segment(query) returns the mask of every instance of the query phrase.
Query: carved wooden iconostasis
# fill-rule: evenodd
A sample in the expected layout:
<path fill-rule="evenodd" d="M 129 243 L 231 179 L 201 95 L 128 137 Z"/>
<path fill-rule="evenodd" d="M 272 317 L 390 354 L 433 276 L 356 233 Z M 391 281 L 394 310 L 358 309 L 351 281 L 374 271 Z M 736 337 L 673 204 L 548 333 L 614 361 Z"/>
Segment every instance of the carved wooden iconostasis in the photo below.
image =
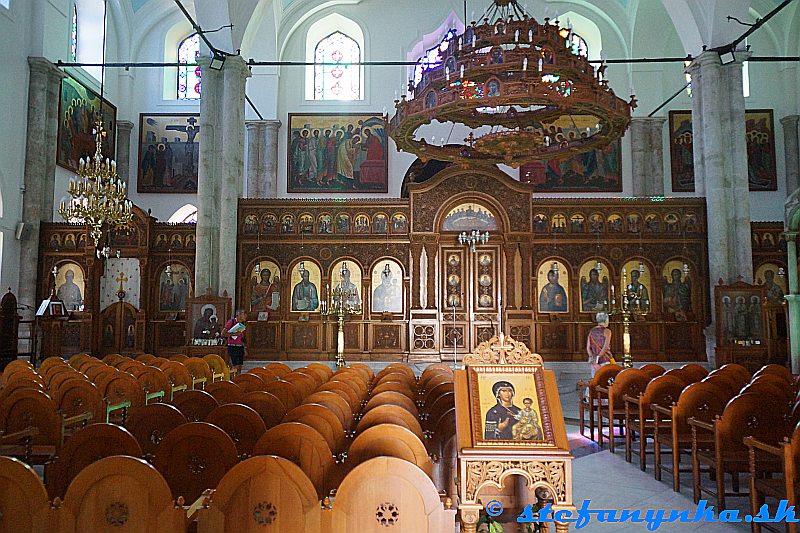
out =
<path fill-rule="evenodd" d="M 134 220 L 130 228 L 106 235 L 112 252 L 109 258 L 98 258 L 92 241 L 87 239 L 86 227 L 77 224 L 57 223 L 43 223 L 40 236 L 39 300 L 44 299 L 54 289 L 69 311 L 69 319 L 64 326 L 62 356 L 86 351 L 97 354 L 150 352 L 160 355 L 183 352 L 185 344 L 185 303 L 193 289 L 194 269 L 195 225 L 160 223 L 139 209 L 134 207 Z M 54 265 L 58 270 L 54 280 L 52 273 Z"/>
<path fill-rule="evenodd" d="M 765 316 L 764 332 L 767 337 L 768 357 L 770 363 L 785 364 L 789 361 L 789 340 L 787 304 L 783 296 L 789 294 L 788 285 L 787 247 L 782 222 L 756 222 L 751 224 L 754 284 L 765 286 L 766 301 L 764 306 Z"/>

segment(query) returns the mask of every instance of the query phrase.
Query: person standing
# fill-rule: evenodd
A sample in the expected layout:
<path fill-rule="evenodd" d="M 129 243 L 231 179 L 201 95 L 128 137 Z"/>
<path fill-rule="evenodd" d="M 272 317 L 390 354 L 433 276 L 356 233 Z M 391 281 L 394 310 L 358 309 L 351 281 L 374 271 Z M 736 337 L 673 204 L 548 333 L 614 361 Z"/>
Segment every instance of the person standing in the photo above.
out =
<path fill-rule="evenodd" d="M 616 364 L 611 351 L 611 347 L 612 331 L 608 328 L 609 322 L 609 315 L 605 312 L 598 312 L 595 316 L 597 325 L 590 330 L 587 340 L 586 349 L 591 367 L 591 375 L 594 376 L 598 368 L 605 364 L 612 363 Z"/>
<path fill-rule="evenodd" d="M 243 363 L 245 351 L 245 330 L 247 315 L 243 309 L 238 309 L 233 318 L 227 321 L 223 330 L 222 336 L 227 337 L 227 349 L 232 367 L 236 368 L 237 373 L 241 371 Z"/>

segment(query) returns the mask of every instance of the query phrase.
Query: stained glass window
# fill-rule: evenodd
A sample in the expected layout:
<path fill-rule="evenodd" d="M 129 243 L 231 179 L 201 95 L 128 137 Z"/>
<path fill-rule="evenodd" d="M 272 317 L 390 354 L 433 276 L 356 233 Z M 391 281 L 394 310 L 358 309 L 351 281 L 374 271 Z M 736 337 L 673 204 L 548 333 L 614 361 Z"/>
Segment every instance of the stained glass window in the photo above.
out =
<path fill-rule="evenodd" d="M 78 36 L 78 16 L 77 5 L 73 4 L 71 27 L 70 55 L 71 61 L 76 62 L 77 60 Z"/>
<path fill-rule="evenodd" d="M 565 28 L 560 31 L 560 35 L 566 40 L 566 47 L 575 55 L 583 57 L 588 57 L 588 46 L 586 42 L 582 37 L 568 29 Z"/>
<path fill-rule="evenodd" d="M 178 68 L 177 89 L 177 96 L 179 100 L 186 100 L 199 99 L 201 95 L 201 70 L 200 66 L 181 66 Z M 178 58 L 179 62 L 184 64 L 195 63 L 200 55 L 200 41 L 198 33 L 185 38 L 179 45 L 178 50 Z"/>
<path fill-rule="evenodd" d="M 361 49 L 357 42 L 343 33 L 337 31 L 319 41 L 314 50 L 314 100 L 362 100 L 361 83 L 361 69 L 359 64 L 361 60 Z"/>

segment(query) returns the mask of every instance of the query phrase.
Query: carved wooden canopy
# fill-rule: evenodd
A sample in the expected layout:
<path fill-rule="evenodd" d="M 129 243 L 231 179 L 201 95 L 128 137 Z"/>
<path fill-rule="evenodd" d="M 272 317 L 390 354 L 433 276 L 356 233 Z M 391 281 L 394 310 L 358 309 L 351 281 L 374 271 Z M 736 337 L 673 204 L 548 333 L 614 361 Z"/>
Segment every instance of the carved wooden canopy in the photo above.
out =
<path fill-rule="evenodd" d="M 533 353 L 530 350 L 525 344 L 501 333 L 482 343 L 478 346 L 476 352 L 465 356 L 463 361 L 465 365 L 478 364 L 504 364 L 519 365 L 528 364 L 543 366 L 543 359 L 539 354 Z"/>

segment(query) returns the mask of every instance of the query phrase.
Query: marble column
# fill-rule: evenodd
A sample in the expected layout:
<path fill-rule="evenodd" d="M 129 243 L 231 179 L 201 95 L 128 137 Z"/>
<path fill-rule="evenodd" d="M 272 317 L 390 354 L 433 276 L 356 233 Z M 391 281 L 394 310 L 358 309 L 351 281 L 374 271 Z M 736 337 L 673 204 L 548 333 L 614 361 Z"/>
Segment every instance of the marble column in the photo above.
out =
<path fill-rule="evenodd" d="M 520 245 L 521 261 L 521 267 L 522 271 L 521 276 L 522 292 L 522 300 L 520 309 L 527 310 L 532 309 L 531 302 L 531 290 L 532 260 L 532 243 L 523 243 Z"/>
<path fill-rule="evenodd" d="M 789 292 L 785 297 L 788 304 L 788 310 L 789 330 L 791 369 L 794 374 L 800 373 L 800 288 L 798 284 L 797 251 L 797 232 L 785 232 L 787 244 L 787 257 Z"/>
<path fill-rule="evenodd" d="M 24 168 L 24 191 L 22 211 L 22 220 L 24 227 L 21 238 L 19 285 L 18 302 L 34 307 L 37 305 L 37 270 L 26 266 L 38 264 L 39 236 L 41 221 L 52 221 L 53 216 L 58 116 L 60 92 L 60 81 L 66 75 L 45 58 L 37 57 L 28 58 L 30 72 L 26 132 L 26 150 Z M 26 319 L 30 312 L 24 311 Z"/>
<path fill-rule="evenodd" d="M 126 185 L 130 192 L 130 183 L 136 183 L 136 179 L 131 180 L 130 171 L 131 137 L 134 125 L 131 121 L 118 120 L 117 123 L 116 147 L 117 151 L 116 155 L 117 171 L 118 175 Z"/>
<path fill-rule="evenodd" d="M 427 258 L 427 271 L 426 302 L 426 309 L 437 310 L 436 277 L 436 260 L 438 248 L 438 243 L 425 243 L 424 246 Z"/>
<path fill-rule="evenodd" d="M 219 259 L 219 284 L 218 291 L 222 294 L 226 289 L 230 296 L 235 295 L 237 266 L 238 201 L 242 194 L 244 182 L 245 93 L 246 80 L 250 75 L 250 71 L 244 59 L 237 57 L 227 57 L 223 69 L 223 80 L 222 124 L 223 142 L 221 146 L 222 158 L 222 172 L 220 176 L 220 202 Z"/>
<path fill-rule="evenodd" d="M 516 309 L 516 281 L 515 262 L 518 243 L 506 243 L 504 250 L 506 261 L 506 285 L 502 302 L 505 309 Z M 501 317 L 503 314 L 503 309 L 500 309 Z"/>
<path fill-rule="evenodd" d="M 784 132 L 785 163 L 786 185 L 787 196 L 800 187 L 800 115 L 791 115 L 780 119 Z"/>
<path fill-rule="evenodd" d="M 664 196 L 664 171 L 663 132 L 666 119 L 662 117 L 648 117 L 646 118 L 633 118 L 631 124 L 631 148 L 632 158 L 633 192 L 634 196 Z"/>
<path fill-rule="evenodd" d="M 246 122 L 247 132 L 248 153 L 247 164 L 247 198 L 277 198 L 278 189 L 277 185 L 278 177 L 278 150 L 279 130 L 282 124 L 279 120 L 260 120 Z"/>
<path fill-rule="evenodd" d="M 219 192 L 217 171 L 219 155 L 219 147 L 222 141 L 222 131 L 220 125 L 220 115 L 222 91 L 222 72 L 209 68 L 210 58 L 199 58 L 197 62 L 201 65 L 203 81 L 203 93 L 200 102 L 200 127 L 203 137 L 199 152 L 197 208 L 195 278 L 194 291 L 196 295 L 203 295 L 208 287 L 216 294 L 219 287 L 217 276 L 218 264 Z"/>
<path fill-rule="evenodd" d="M 421 300 L 421 262 L 423 246 L 421 243 L 411 243 L 410 247 L 411 251 L 412 272 L 411 289 L 411 300 L 412 304 L 411 308 L 417 310 L 422 309 Z"/>

